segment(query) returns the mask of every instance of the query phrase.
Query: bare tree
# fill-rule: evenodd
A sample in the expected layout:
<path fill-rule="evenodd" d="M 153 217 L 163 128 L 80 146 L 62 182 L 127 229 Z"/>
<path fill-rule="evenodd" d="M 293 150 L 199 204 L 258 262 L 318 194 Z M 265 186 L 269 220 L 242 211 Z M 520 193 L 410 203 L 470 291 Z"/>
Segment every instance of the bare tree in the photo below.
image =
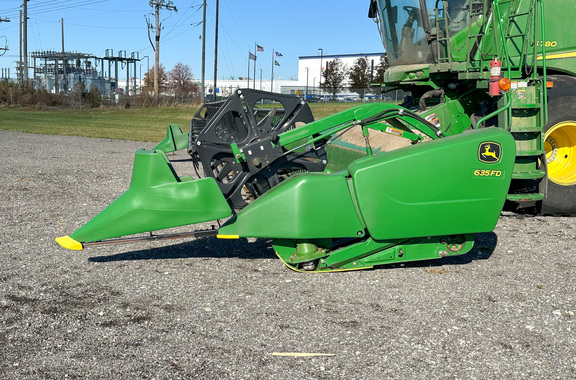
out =
<path fill-rule="evenodd" d="M 338 92 L 344 88 L 344 81 L 347 75 L 347 68 L 340 59 L 337 58 L 332 61 L 328 61 L 326 64 L 326 68 L 323 73 L 324 80 L 321 87 L 327 90 L 332 94 L 332 99 L 335 99 Z"/>
<path fill-rule="evenodd" d="M 173 90 L 176 98 L 182 100 L 193 96 L 197 93 L 198 89 L 198 85 L 192 81 L 193 77 L 190 66 L 186 64 L 179 62 L 174 67 L 168 74 L 169 84 Z"/>

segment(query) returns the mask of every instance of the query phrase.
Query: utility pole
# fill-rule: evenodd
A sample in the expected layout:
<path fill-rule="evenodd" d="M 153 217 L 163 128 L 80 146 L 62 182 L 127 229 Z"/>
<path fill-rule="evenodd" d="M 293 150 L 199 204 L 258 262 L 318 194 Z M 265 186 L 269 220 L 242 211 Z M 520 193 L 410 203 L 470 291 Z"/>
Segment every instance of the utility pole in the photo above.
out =
<path fill-rule="evenodd" d="M 219 12 L 219 0 L 216 0 L 216 10 L 215 31 L 215 48 L 214 69 L 214 101 L 216 101 L 217 89 L 217 69 L 218 47 L 218 34 Z"/>
<path fill-rule="evenodd" d="M 28 55 L 27 46 L 27 18 L 28 20 L 27 11 L 27 4 L 28 0 L 23 0 L 23 23 L 22 25 L 23 31 L 22 30 L 23 38 L 23 79 L 26 84 L 28 80 L 28 64 L 27 53 Z"/>
<path fill-rule="evenodd" d="M 206 101 L 205 100 L 205 59 L 206 25 L 206 0 L 203 0 L 203 17 L 202 40 L 202 55 L 201 82 L 200 97 L 202 102 Z"/>
<path fill-rule="evenodd" d="M 8 50 L 7 44 L 5 47 L 0 47 L 0 56 L 4 55 Z M 5 22 L 10 22 L 10 19 L 8 18 L 0 18 L 0 23 Z"/>
<path fill-rule="evenodd" d="M 160 36 L 161 24 L 159 19 L 160 9 L 164 8 L 169 11 L 173 11 L 177 12 L 177 8 L 173 5 L 172 1 L 158 0 L 150 0 L 149 5 L 154 8 L 155 22 L 155 54 L 154 77 L 154 91 L 156 102 L 159 98 L 159 70 L 160 60 L 159 56 L 160 50 Z"/>
<path fill-rule="evenodd" d="M 61 18 L 61 27 L 62 47 L 62 51 L 63 55 L 65 53 L 64 36 L 64 20 L 65 19 Z"/>
<path fill-rule="evenodd" d="M 23 63 L 23 59 L 22 55 L 23 53 L 23 48 L 22 44 L 23 40 L 22 33 L 23 17 L 22 10 L 20 10 L 19 13 L 19 59 L 17 69 L 17 80 L 20 85 L 23 81 L 23 71 L 22 67 Z"/>

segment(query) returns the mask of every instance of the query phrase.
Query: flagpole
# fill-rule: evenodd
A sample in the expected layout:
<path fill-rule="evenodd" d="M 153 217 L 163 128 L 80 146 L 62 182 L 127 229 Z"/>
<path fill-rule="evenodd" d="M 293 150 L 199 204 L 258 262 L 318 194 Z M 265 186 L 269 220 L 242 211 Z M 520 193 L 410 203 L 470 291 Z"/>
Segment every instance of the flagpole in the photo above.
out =
<path fill-rule="evenodd" d="M 216 4 L 215 29 L 215 43 L 214 64 L 214 96 L 213 100 L 216 101 L 217 99 L 217 77 L 218 55 L 218 35 L 219 29 L 218 31 L 219 17 L 219 0 L 216 0 Z"/>
<path fill-rule="evenodd" d="M 250 54 L 251 54 L 249 51 L 248 62 L 248 79 L 247 88 L 249 88 L 250 84 L 250 76 L 249 78 L 250 70 L 250 61 L 251 59 Z"/>
<path fill-rule="evenodd" d="M 255 85 L 256 71 L 257 51 L 257 43 L 255 43 L 255 57 L 254 62 L 255 60 L 253 71 L 254 69 L 253 84 L 253 89 L 255 89 Z"/>
<path fill-rule="evenodd" d="M 272 55 L 272 65 L 271 86 L 270 91 L 273 92 L 274 92 L 273 84 L 274 78 L 274 67 L 275 55 L 275 51 L 273 48 Z"/>

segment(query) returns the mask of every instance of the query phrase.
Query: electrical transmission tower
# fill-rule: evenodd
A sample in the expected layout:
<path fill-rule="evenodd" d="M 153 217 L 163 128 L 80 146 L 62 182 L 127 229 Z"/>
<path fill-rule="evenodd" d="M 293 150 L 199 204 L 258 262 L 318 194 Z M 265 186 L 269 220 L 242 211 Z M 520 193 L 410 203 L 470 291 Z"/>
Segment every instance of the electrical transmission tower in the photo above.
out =
<path fill-rule="evenodd" d="M 173 5 L 172 1 L 158 0 L 150 0 L 149 5 L 154 8 L 155 22 L 155 45 L 153 46 L 155 53 L 154 78 L 154 95 L 157 102 L 159 98 L 159 70 L 160 60 L 159 56 L 160 48 L 160 38 L 161 24 L 159 18 L 161 8 L 169 11 L 173 11 L 177 12 L 177 8 Z"/>

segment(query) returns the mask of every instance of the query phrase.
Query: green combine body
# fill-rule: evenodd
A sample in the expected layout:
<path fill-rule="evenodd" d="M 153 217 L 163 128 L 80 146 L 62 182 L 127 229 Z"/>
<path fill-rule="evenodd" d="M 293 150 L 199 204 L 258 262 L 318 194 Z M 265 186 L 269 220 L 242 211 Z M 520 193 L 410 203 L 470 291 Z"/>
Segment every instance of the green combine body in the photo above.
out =
<path fill-rule="evenodd" d="M 508 196 L 507 208 L 556 215 L 572 215 L 576 213 L 576 98 L 576 33 L 564 25 L 569 25 L 574 3 L 568 0 L 397 0 L 372 0 L 369 16 L 379 19 L 379 27 L 390 65 L 385 75 L 386 86 L 411 92 L 413 103 L 404 104 L 419 109 L 420 114 L 437 116 L 442 129 L 448 134 L 462 133 L 462 126 L 477 128 L 493 126 L 508 130 L 517 142 L 517 155 L 512 182 Z M 501 65 L 501 75 L 511 81 L 511 90 L 493 96 L 489 94 L 491 63 L 496 56 Z"/>
<path fill-rule="evenodd" d="M 555 214 L 576 214 L 576 198 L 573 193 L 576 182 L 576 130 L 574 65 L 576 51 L 574 33 L 562 34 L 557 21 L 546 15 L 543 2 L 532 0 L 371 0 L 369 16 L 377 19 L 390 64 L 385 85 L 410 91 L 412 97 L 399 106 L 383 103 L 367 104 L 315 121 L 307 104 L 300 99 L 253 90 L 239 90 L 225 101 L 207 104 L 194 116 L 189 133 L 183 133 L 175 124 L 168 127 L 167 137 L 153 150 L 137 150 L 131 185 L 123 195 L 73 234 L 56 239 L 63 247 L 79 250 L 92 245 L 177 237 L 270 238 L 276 254 L 291 270 L 320 272 L 361 269 L 386 264 L 431 259 L 467 253 L 473 247 L 475 234 L 492 231 L 504 207 Z M 327 169 L 335 151 L 327 149 L 335 138 L 353 128 L 360 128 L 365 139 L 365 157 L 347 163 L 342 171 L 334 173 Z M 186 148 L 201 179 L 178 176 L 165 153 Z M 390 152 L 377 152 L 369 143 L 374 130 L 406 139 L 410 145 Z M 124 237 L 172 227 L 201 223 L 216 220 L 220 228 L 164 235 Z M 546 1 L 546 8 L 569 8 L 568 0 Z M 492 66 L 503 66 L 497 76 Z"/>

